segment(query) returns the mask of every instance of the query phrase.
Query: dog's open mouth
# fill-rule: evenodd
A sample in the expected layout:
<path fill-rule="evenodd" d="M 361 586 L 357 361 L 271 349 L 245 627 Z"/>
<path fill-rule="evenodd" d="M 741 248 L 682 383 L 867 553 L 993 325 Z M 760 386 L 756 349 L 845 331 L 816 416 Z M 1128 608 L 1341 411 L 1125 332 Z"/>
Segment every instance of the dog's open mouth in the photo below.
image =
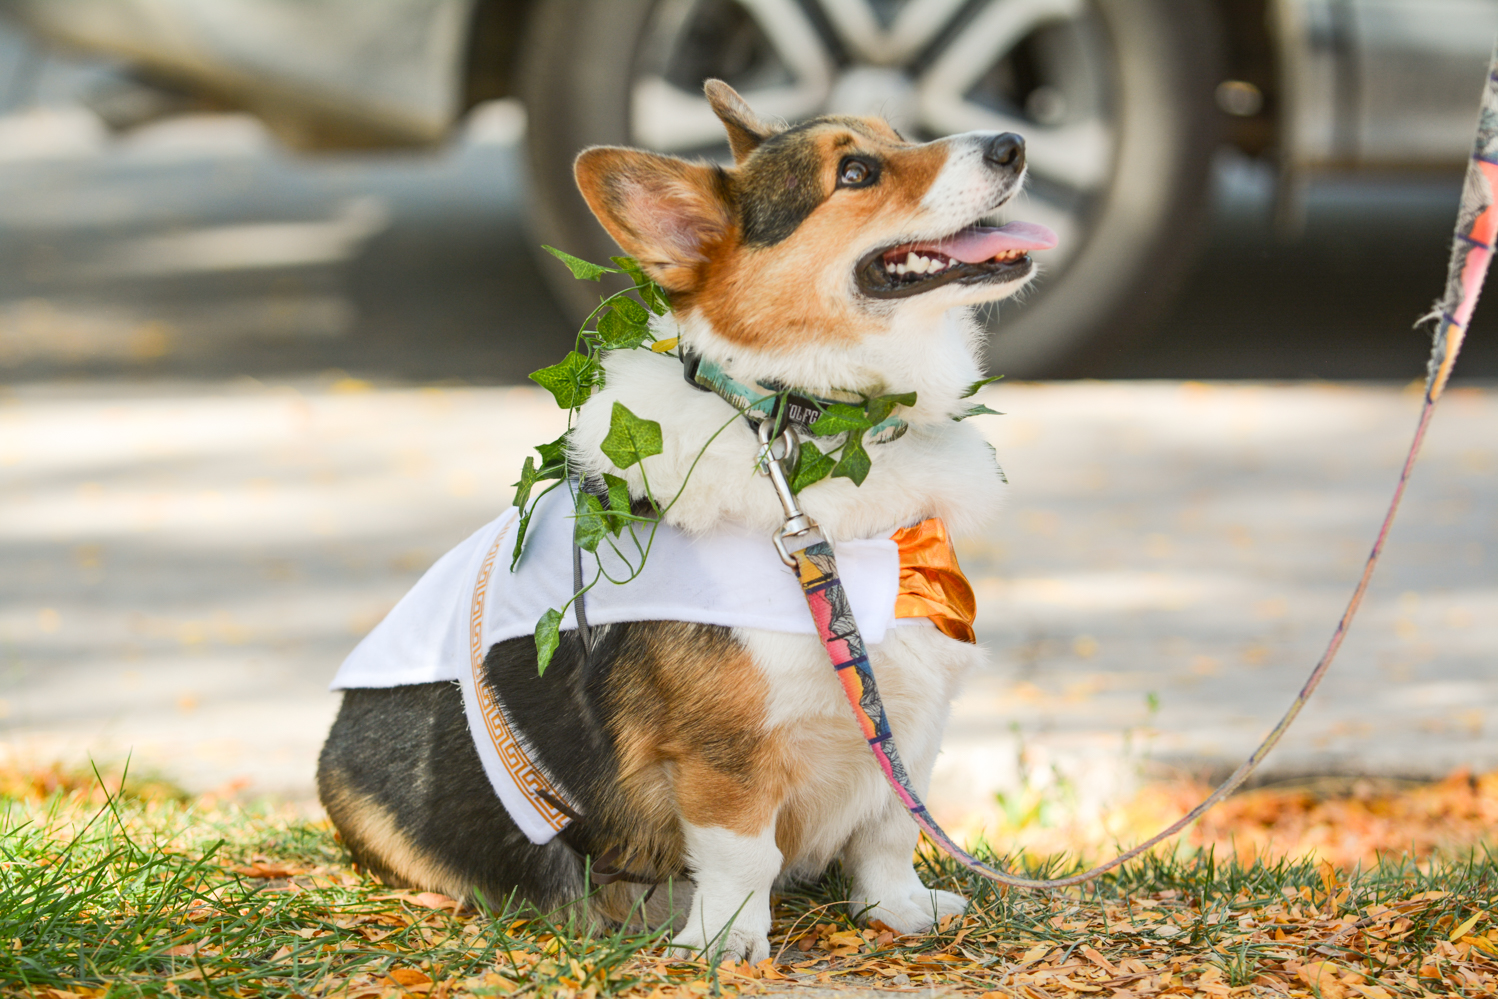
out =
<path fill-rule="evenodd" d="M 1029 251 L 1053 248 L 1058 240 L 1051 230 L 1038 224 L 1015 221 L 1000 227 L 970 226 L 942 240 L 905 243 L 875 251 L 862 259 L 856 267 L 856 279 L 861 291 L 873 297 L 898 298 L 919 294 L 949 283 L 1001 283 L 1026 277 L 1034 267 Z"/>

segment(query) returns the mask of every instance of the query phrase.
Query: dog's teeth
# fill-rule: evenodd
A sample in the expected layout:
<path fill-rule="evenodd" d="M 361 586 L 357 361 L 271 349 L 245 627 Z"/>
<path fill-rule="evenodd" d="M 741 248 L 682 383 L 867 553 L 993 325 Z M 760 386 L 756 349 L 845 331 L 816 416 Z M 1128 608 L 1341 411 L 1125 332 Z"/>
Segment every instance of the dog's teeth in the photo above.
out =
<path fill-rule="evenodd" d="M 889 258 L 884 258 L 883 265 L 887 273 L 901 276 L 911 274 L 921 275 L 936 274 L 956 266 L 958 261 L 942 255 L 928 255 L 912 250 L 907 252 L 902 262 L 896 262 Z M 1005 259 L 1002 254 L 994 259 Z"/>

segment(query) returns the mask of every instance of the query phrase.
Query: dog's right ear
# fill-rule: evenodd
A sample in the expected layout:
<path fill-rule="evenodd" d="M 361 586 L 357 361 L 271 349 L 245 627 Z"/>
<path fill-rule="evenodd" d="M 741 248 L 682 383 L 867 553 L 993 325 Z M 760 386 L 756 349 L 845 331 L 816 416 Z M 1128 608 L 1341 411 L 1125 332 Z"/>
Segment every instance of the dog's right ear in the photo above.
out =
<path fill-rule="evenodd" d="M 713 110 L 725 127 L 731 151 L 736 163 L 741 163 L 764 141 L 783 127 L 759 117 L 733 88 L 721 80 L 709 79 L 704 84 L 704 93 Z"/>
<path fill-rule="evenodd" d="M 732 225 L 725 179 L 718 167 L 621 147 L 595 147 L 583 151 L 576 160 L 574 171 L 579 189 L 596 217 L 625 252 L 636 258 L 650 277 L 670 291 L 690 291 L 697 285 L 699 266 L 708 259 L 709 249 L 726 238 Z"/>

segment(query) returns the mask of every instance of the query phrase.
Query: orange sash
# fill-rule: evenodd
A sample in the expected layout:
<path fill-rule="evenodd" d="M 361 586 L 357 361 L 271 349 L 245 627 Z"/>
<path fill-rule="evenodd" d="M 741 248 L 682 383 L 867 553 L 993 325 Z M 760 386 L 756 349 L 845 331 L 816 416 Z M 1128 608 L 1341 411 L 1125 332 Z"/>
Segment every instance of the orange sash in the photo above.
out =
<path fill-rule="evenodd" d="M 976 643 L 972 625 L 977 613 L 974 594 L 959 565 L 943 521 L 938 518 L 930 518 L 912 526 L 899 529 L 891 536 L 898 546 L 900 567 L 900 590 L 895 603 L 895 617 L 928 617 L 945 635 L 965 642 Z"/>

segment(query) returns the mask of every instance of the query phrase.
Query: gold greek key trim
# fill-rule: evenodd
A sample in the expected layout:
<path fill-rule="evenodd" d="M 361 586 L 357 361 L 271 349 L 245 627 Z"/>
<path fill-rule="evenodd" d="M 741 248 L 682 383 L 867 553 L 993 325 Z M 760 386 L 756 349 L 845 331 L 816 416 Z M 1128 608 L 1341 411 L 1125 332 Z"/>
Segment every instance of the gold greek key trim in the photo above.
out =
<path fill-rule="evenodd" d="M 489 737 L 505 770 L 533 808 L 553 830 L 559 831 L 568 824 L 569 818 L 549 803 L 543 794 L 562 801 L 566 800 L 529 756 L 505 717 L 504 711 L 484 678 L 483 669 L 485 654 L 483 643 L 484 613 L 489 583 L 501 544 L 509 532 L 508 528 L 500 532 L 479 570 L 472 598 L 470 618 L 470 654 L 474 688 Z"/>

